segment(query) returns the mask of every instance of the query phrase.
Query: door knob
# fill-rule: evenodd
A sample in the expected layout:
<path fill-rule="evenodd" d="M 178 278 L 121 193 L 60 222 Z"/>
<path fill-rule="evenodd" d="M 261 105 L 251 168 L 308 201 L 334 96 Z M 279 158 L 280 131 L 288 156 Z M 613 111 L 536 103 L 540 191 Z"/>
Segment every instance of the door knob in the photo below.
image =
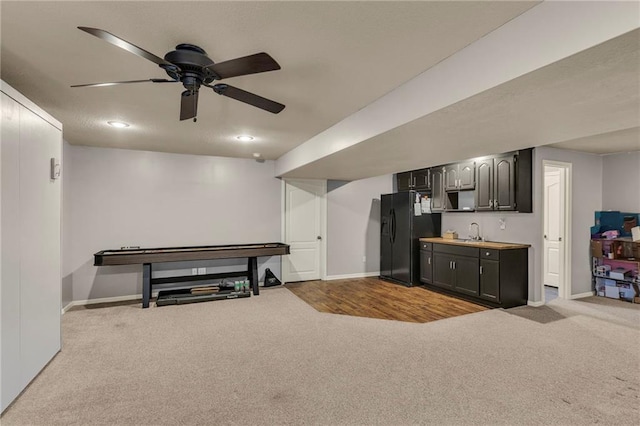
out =
<path fill-rule="evenodd" d="M 559 237 L 559 241 L 562 241 L 562 237 Z"/>
<path fill-rule="evenodd" d="M 317 236 L 317 240 L 322 240 L 322 237 L 321 236 Z"/>
<path fill-rule="evenodd" d="M 542 237 L 545 239 L 547 239 L 547 235 L 546 234 Z"/>

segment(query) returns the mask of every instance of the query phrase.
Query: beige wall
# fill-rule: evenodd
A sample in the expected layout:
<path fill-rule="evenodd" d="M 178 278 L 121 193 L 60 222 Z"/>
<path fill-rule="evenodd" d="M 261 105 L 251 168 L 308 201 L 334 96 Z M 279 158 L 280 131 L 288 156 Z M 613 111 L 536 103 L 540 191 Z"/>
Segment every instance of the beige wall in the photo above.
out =
<path fill-rule="evenodd" d="M 380 195 L 392 192 L 392 186 L 393 174 L 349 182 L 339 181 L 327 181 L 327 273 L 328 277 L 370 274 L 379 273 L 380 255 Z"/>
<path fill-rule="evenodd" d="M 640 212 L 640 150 L 635 152 L 621 153 L 602 156 L 603 166 L 603 180 L 602 197 L 603 201 L 602 210 L 617 210 L 625 212 Z"/>
<path fill-rule="evenodd" d="M 141 293 L 141 265 L 100 267 L 93 266 L 93 254 L 98 251 L 126 246 L 156 247 L 209 245 L 280 241 L 280 181 L 274 177 L 274 165 L 272 161 L 261 163 L 252 160 L 76 146 L 68 145 L 65 154 L 65 260 L 63 280 L 66 286 L 71 286 L 73 300 L 79 300 L 136 295 Z M 192 266 L 209 267 L 208 273 L 246 269 L 246 258 L 232 261 L 218 261 L 157 265 L 157 276 L 190 274 Z M 264 268 L 269 267 L 280 277 L 280 258 L 259 258 L 259 275 L 263 278 Z"/>

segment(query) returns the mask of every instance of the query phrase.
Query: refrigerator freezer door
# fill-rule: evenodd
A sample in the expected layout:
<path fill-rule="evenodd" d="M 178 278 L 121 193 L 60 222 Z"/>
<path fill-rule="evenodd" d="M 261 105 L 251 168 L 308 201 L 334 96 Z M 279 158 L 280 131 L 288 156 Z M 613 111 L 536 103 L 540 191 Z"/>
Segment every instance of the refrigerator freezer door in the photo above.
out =
<path fill-rule="evenodd" d="M 381 224 L 380 247 L 380 276 L 391 278 L 392 276 L 392 220 L 393 198 L 393 194 L 387 194 L 381 196 Z"/>
<path fill-rule="evenodd" d="M 394 236 L 392 250 L 392 278 L 398 281 L 411 285 L 411 276 L 412 254 L 411 245 L 413 210 L 412 192 L 393 193 L 394 225 Z"/>

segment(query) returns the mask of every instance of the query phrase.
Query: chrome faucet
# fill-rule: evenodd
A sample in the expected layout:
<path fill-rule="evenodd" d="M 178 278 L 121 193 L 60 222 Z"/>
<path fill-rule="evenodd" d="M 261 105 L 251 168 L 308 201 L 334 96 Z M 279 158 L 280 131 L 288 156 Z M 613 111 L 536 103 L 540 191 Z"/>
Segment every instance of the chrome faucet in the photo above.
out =
<path fill-rule="evenodd" d="M 471 240 L 475 241 L 479 241 L 481 240 L 480 233 L 480 227 L 478 223 L 474 222 L 472 222 L 469 227 L 469 236 Z M 472 233 L 472 229 L 474 225 L 476 226 L 476 231 L 474 236 Z"/>

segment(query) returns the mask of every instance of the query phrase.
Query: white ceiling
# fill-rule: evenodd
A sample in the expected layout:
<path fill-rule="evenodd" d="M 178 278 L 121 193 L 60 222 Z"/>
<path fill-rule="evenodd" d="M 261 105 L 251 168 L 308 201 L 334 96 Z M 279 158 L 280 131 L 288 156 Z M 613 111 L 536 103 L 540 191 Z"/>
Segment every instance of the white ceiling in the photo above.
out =
<path fill-rule="evenodd" d="M 1 25 L 1 78 L 63 123 L 65 140 L 72 144 L 248 158 L 258 151 L 266 160 L 278 158 L 533 7 L 540 2 L 505 1 L 459 2 L 251 2 L 23 2 L 1 1 L 0 5 Z M 296 170 L 296 176 L 347 179 L 367 177 L 514 148 L 514 136 L 522 147 L 556 143 L 558 147 L 601 153 L 640 150 L 637 126 L 640 61 L 638 57 L 639 35 L 636 31 L 465 100 Z M 216 62 L 265 51 L 279 62 L 283 70 L 225 80 L 230 84 L 285 104 L 287 108 L 277 116 L 210 92 L 201 92 L 197 123 L 178 120 L 181 86 L 148 83 L 95 88 L 69 88 L 73 84 L 166 77 L 165 73 L 154 64 L 76 29 L 77 25 L 102 28 L 161 57 L 181 42 L 202 46 Z M 132 124 L 125 130 L 109 128 L 105 123 L 116 118 Z M 233 138 L 239 134 L 252 134 L 257 140 L 242 144 Z M 389 141 L 405 140 L 401 150 Z"/>

